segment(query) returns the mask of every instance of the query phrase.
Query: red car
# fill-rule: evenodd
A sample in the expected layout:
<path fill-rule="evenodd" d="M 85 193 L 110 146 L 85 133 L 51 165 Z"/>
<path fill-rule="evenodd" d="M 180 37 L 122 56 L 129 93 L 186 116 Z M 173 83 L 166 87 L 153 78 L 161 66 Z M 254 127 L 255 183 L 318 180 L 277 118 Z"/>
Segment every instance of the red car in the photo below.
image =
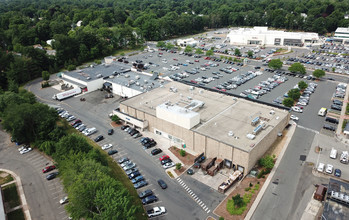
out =
<path fill-rule="evenodd" d="M 164 155 L 160 157 L 159 159 L 160 161 L 171 158 L 167 155 Z"/>
<path fill-rule="evenodd" d="M 195 62 L 199 62 L 199 60 L 194 60 Z"/>
<path fill-rule="evenodd" d="M 208 57 L 203 58 L 206 60 L 210 60 L 212 58 Z"/>
<path fill-rule="evenodd" d="M 178 59 L 174 58 L 173 59 L 173 60 L 178 61 Z"/>
<path fill-rule="evenodd" d="M 43 173 L 47 173 L 48 172 L 55 169 L 57 167 L 53 165 L 50 166 L 48 166 L 43 169 L 42 170 Z"/>

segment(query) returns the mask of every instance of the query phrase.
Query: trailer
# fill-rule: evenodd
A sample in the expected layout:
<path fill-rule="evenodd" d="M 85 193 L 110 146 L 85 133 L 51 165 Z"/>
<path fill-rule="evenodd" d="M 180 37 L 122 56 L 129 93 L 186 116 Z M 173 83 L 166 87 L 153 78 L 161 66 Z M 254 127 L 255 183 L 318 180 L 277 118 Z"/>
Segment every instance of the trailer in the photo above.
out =
<path fill-rule="evenodd" d="M 212 167 L 215 163 L 215 160 L 218 158 L 207 158 L 206 161 L 201 164 L 201 166 L 202 170 L 207 172 L 208 169 Z"/>
<path fill-rule="evenodd" d="M 78 87 L 76 88 L 62 92 L 54 95 L 52 98 L 60 101 L 67 98 L 74 96 L 81 93 L 82 92 L 81 88 Z"/>
<path fill-rule="evenodd" d="M 219 185 L 218 190 L 221 193 L 225 193 L 233 184 L 239 180 L 241 180 L 241 179 L 243 175 L 241 171 L 240 170 L 236 170 L 233 174 L 230 174 L 229 178 L 221 184 Z"/>

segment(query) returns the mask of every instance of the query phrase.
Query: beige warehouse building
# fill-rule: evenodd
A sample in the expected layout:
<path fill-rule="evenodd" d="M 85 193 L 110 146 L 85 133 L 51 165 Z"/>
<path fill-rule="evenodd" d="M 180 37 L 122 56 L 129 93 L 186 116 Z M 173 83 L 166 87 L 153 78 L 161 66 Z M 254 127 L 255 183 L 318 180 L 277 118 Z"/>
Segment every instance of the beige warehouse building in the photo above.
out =
<path fill-rule="evenodd" d="M 113 112 L 127 123 L 144 130 L 144 129 L 169 139 L 169 145 L 185 146 L 198 154 L 204 153 L 208 158 L 212 158 L 216 157 L 225 161 L 226 165 L 239 169 L 245 172 L 250 171 L 259 159 L 269 148 L 286 126 L 289 120 L 289 112 L 284 110 L 231 96 L 202 89 L 176 82 L 172 82 L 161 87 L 145 93 L 133 97 L 120 103 L 120 107 Z"/>

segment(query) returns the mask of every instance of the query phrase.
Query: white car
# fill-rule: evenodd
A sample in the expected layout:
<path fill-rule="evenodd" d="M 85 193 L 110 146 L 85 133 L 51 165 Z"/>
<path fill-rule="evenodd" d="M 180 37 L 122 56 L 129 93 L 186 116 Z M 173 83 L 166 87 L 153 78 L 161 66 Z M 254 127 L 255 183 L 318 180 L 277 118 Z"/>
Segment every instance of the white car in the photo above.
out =
<path fill-rule="evenodd" d="M 21 149 L 20 154 L 25 154 L 33 150 L 31 149 L 33 148 L 26 148 L 22 150 Z"/>
<path fill-rule="evenodd" d="M 26 145 L 24 145 L 19 148 L 18 149 L 19 152 L 29 147 Z"/>
<path fill-rule="evenodd" d="M 324 170 L 325 164 L 321 163 L 320 162 L 317 169 L 319 172 L 323 172 Z"/>
<path fill-rule="evenodd" d="M 294 106 L 293 108 L 292 106 L 292 110 L 296 112 L 302 113 L 304 111 L 298 107 Z"/>
<path fill-rule="evenodd" d="M 299 119 L 297 116 L 293 115 L 291 115 L 290 118 L 291 120 L 298 121 Z"/>
<path fill-rule="evenodd" d="M 128 161 L 126 161 L 119 166 L 124 167 L 132 163 L 129 159 Z"/>
<path fill-rule="evenodd" d="M 297 102 L 297 106 L 298 105 L 306 106 L 308 104 L 305 102 Z"/>
<path fill-rule="evenodd" d="M 114 146 L 111 144 L 106 144 L 102 146 L 102 150 L 106 150 L 111 148 Z"/>
<path fill-rule="evenodd" d="M 331 174 L 333 173 L 333 165 L 329 164 L 327 164 L 326 169 L 326 173 Z"/>
<path fill-rule="evenodd" d="M 68 201 L 68 197 L 66 196 L 64 197 L 60 200 L 60 203 L 61 205 L 67 203 Z"/>
<path fill-rule="evenodd" d="M 176 165 L 175 164 L 174 162 L 170 162 L 165 164 L 164 163 L 163 168 L 166 169 L 170 168 Z"/>

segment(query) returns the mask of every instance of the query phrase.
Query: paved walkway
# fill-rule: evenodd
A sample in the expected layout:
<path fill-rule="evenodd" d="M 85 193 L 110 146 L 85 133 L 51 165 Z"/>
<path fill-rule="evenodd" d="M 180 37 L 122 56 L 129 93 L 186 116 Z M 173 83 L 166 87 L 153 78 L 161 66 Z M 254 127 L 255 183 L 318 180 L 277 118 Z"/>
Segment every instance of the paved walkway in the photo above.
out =
<path fill-rule="evenodd" d="M 15 180 L 3 185 L 2 186 L 10 184 L 15 182 L 17 187 L 18 192 L 21 202 L 22 205 L 16 207 L 8 211 L 10 212 L 20 208 L 23 208 L 24 215 L 26 220 L 31 220 L 31 216 L 29 210 L 24 192 L 21 181 L 20 177 L 18 176 L 13 172 L 9 170 L 3 169 L 0 168 L 0 171 L 2 171 L 10 174 Z"/>
<path fill-rule="evenodd" d="M 337 137 L 341 135 L 342 135 L 342 126 L 344 119 L 348 119 L 346 117 L 346 108 L 347 104 L 346 100 L 348 100 L 349 94 L 349 88 L 346 89 L 346 93 L 345 95 L 343 104 L 340 117 L 339 120 L 339 122 L 336 133 L 337 135 Z"/>
<path fill-rule="evenodd" d="M 281 152 L 280 153 L 274 166 L 270 174 L 265 182 L 262 187 L 262 188 L 258 194 L 257 197 L 251 207 L 245 218 L 245 220 L 247 220 L 251 219 L 252 216 L 256 209 L 264 194 L 264 193 L 266 190 L 273 177 L 276 170 L 279 165 L 288 146 L 296 129 L 296 123 L 293 122 L 292 126 L 290 127 L 288 132 L 287 133 L 287 139 L 285 142 Z"/>

